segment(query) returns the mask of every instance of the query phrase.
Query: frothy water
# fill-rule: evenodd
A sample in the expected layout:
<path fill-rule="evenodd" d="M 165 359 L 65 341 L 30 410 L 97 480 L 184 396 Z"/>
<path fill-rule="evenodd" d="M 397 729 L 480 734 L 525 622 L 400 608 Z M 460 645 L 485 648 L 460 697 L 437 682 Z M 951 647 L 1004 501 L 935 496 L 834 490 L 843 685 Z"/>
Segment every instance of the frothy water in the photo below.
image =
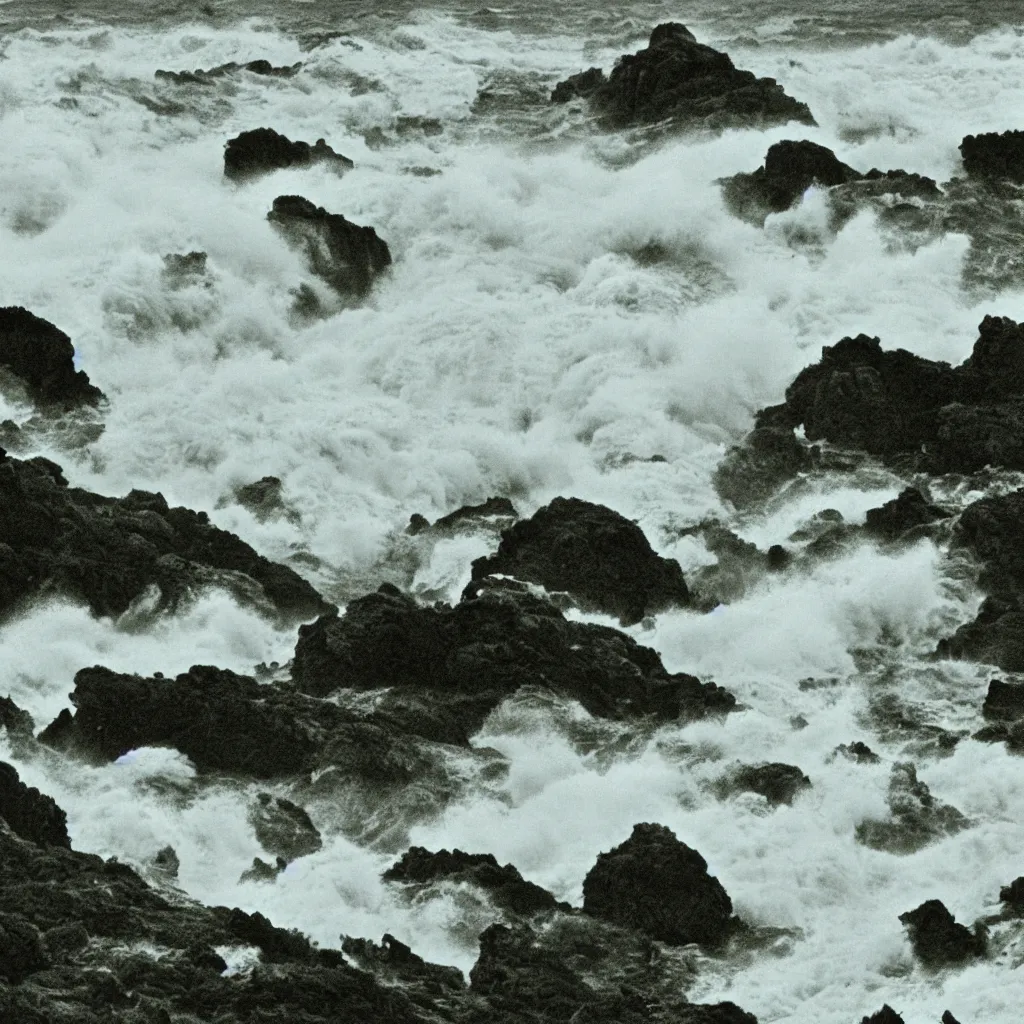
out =
<path fill-rule="evenodd" d="M 760 165 L 767 147 L 794 128 L 695 138 L 594 135 L 578 112 L 545 105 L 548 89 L 568 72 L 612 61 L 675 12 L 639 7 L 617 21 L 574 4 L 560 27 L 543 12 L 405 11 L 327 11 L 348 33 L 311 47 L 308 32 L 333 24 L 320 8 L 241 20 L 216 3 L 212 13 L 89 9 L 62 23 L 9 3 L 1 66 L 0 305 L 24 305 L 71 335 L 82 367 L 111 400 L 100 439 L 79 451 L 43 447 L 75 485 L 112 495 L 143 487 L 200 510 L 343 603 L 386 579 L 454 600 L 493 538 L 465 537 L 413 551 L 401 532 L 413 511 L 434 517 L 502 493 L 527 514 L 560 493 L 603 503 L 638 521 L 656 549 L 694 570 L 711 556 L 678 530 L 713 514 L 765 547 L 826 506 L 855 521 L 901 488 L 881 475 L 809 491 L 758 519 L 739 517 L 715 495 L 711 475 L 724 452 L 823 345 L 862 332 L 930 358 L 962 361 L 985 313 L 1024 319 L 1024 294 L 1007 289 L 982 299 L 961 287 L 967 239 L 953 234 L 914 250 L 897 247 L 867 212 L 831 236 L 819 192 L 756 230 L 725 211 L 715 179 Z M 413 843 L 491 853 L 573 903 L 596 854 L 624 840 L 635 821 L 661 821 L 702 853 L 749 922 L 793 930 L 783 947 L 742 967 L 705 963 L 692 998 L 734 1000 L 764 1021 L 843 1024 L 891 1002 L 911 1022 L 936 1021 L 946 1007 L 966 1022 L 1016 1022 L 1024 997 L 1017 950 L 939 978 L 915 968 L 897 914 L 935 896 L 966 922 L 993 910 L 1000 888 L 1022 872 L 1024 770 L 1003 748 L 964 740 L 945 756 L 886 723 L 883 696 L 896 694 L 927 726 L 972 729 L 990 671 L 928 660 L 937 639 L 974 614 L 980 597 L 927 541 L 895 555 L 866 544 L 812 571 L 773 575 L 715 614 L 667 613 L 631 631 L 676 670 L 716 679 L 747 707 L 727 720 L 630 737 L 574 708 L 523 697 L 494 713 L 475 743 L 507 758 L 508 774 L 409 827 Z M 394 934 L 428 958 L 469 968 L 489 912 L 464 891 L 410 905 L 378 879 L 397 851 L 354 840 L 359 830 L 326 800 L 309 806 L 326 844 L 268 885 L 237 882 L 260 849 L 246 815 L 256 787 L 202 780 L 179 753 L 146 749 L 107 767 L 20 758 L 0 736 L 0 754 L 66 809 L 74 846 L 145 866 L 169 842 L 181 858 L 180 886 L 201 900 L 243 906 L 336 947 L 340 935 Z M 813 110 L 821 127 L 799 131 L 858 168 L 900 167 L 944 180 L 956 171 L 962 135 L 1018 126 L 1024 35 L 995 4 L 986 15 L 923 4 L 919 24 L 861 3 L 831 17 L 864 33 L 835 46 L 770 5 L 746 22 L 738 7 L 674 13 L 711 42 L 728 39 L 735 64 L 775 78 Z M 87 665 L 170 675 L 198 662 L 243 671 L 289 658 L 295 637 L 216 594 L 155 625 L 94 620 L 81 608 L 50 603 L 0 627 L 0 679 L 41 728 L 65 705 L 75 671 Z M 274 197 L 291 192 L 379 231 L 396 261 L 367 304 L 310 325 L 293 316 L 294 290 L 314 281 L 264 218 Z M 883 816 L 890 765 L 910 758 L 936 797 L 961 809 L 973 827 L 906 858 L 868 849 L 852 839 L 858 821 Z M 239 131 L 265 125 L 307 142 L 322 137 L 357 164 L 344 177 L 317 166 L 234 187 L 222 177 L 222 144 Z M 713 783 L 739 760 L 795 763 L 814 783 L 792 806 L 769 811 L 759 796 L 716 797 Z M 265 79 L 244 72 L 208 85 L 170 85 L 152 73 L 260 59 L 304 66 L 293 79 Z M 269 474 L 280 478 L 289 515 L 261 521 L 233 501 L 233 489 Z M 208 273 L 183 283 L 164 274 L 164 254 L 206 251 Z M 832 757 L 835 746 L 863 736 L 883 758 L 871 767 Z M 398 117 L 437 119 L 439 135 L 399 124 Z M 24 421 L 31 410 L 6 403 L 0 414 Z"/>

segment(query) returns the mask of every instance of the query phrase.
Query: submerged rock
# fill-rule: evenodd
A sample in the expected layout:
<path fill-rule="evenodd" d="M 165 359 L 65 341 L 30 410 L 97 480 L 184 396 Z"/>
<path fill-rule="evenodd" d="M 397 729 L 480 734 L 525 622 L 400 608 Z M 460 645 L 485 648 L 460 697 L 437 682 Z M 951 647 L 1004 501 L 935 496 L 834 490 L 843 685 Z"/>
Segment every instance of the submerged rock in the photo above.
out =
<path fill-rule="evenodd" d="M 227 142 L 224 154 L 224 175 L 231 180 L 242 182 L 282 169 L 297 167 L 305 167 L 325 162 L 341 172 L 355 166 L 352 161 L 335 151 L 321 138 L 313 146 L 303 141 L 294 141 L 268 127 L 244 132 Z"/>
<path fill-rule="evenodd" d="M 182 71 L 177 72 L 159 69 L 155 73 L 155 78 L 177 84 L 192 84 L 209 85 L 219 79 L 245 71 L 260 76 L 279 78 L 293 77 L 302 67 L 301 62 L 286 66 L 275 66 L 265 59 L 258 59 L 244 63 L 230 62 L 206 70 Z"/>
<path fill-rule="evenodd" d="M 835 753 L 844 757 L 862 764 L 870 764 L 880 762 L 880 757 L 871 748 L 861 741 L 855 741 L 849 744 L 841 744 L 836 748 Z"/>
<path fill-rule="evenodd" d="M 770 806 L 790 805 L 800 792 L 811 787 L 811 781 L 798 767 L 782 763 L 764 763 L 752 765 L 743 765 L 729 775 L 723 783 L 725 791 L 752 792 L 764 797 Z"/>
<path fill-rule="evenodd" d="M 322 617 L 311 625 L 300 627 L 292 673 L 296 686 L 305 693 L 323 697 L 342 687 L 363 690 L 391 687 L 388 697 L 399 702 L 407 695 L 425 694 L 433 714 L 447 719 L 466 736 L 477 730 L 491 710 L 522 687 L 539 686 L 580 702 L 592 715 L 610 718 L 652 716 L 658 720 L 693 720 L 734 710 L 735 698 L 725 690 L 682 673 L 667 674 L 657 654 L 610 627 L 568 621 L 557 608 L 518 586 L 484 585 L 478 594 L 453 606 L 422 607 L 390 585 L 349 604 L 344 615 Z M 412 715 L 419 721 L 423 713 L 413 705 Z"/>
<path fill-rule="evenodd" d="M 69 337 L 50 322 L 35 315 L 22 307 L 2 307 L 0 311 L 0 369 L 5 369 L 23 384 L 33 401 L 45 408 L 70 408 L 81 405 L 95 405 L 105 398 L 103 393 L 92 384 L 84 371 L 76 370 L 74 365 L 75 349 Z"/>
<path fill-rule="evenodd" d="M 431 523 L 423 515 L 415 514 L 411 517 L 406 532 L 411 535 L 417 535 L 428 532 L 438 535 L 452 535 L 456 533 L 497 525 L 509 525 L 518 519 L 518 512 L 510 499 L 503 497 L 493 497 L 480 504 L 463 506 Z"/>
<path fill-rule="evenodd" d="M 673 832 L 664 825 L 636 824 L 629 839 L 612 850 L 601 854 L 583 882 L 583 911 L 618 925 L 639 930 L 658 940 L 674 945 L 694 943 L 716 946 L 726 940 L 734 928 L 731 900 L 721 883 L 707 872 L 707 863 L 699 853 L 677 839 Z"/>
<path fill-rule="evenodd" d="M 889 785 L 888 800 L 891 816 L 890 820 L 866 820 L 856 827 L 856 839 L 870 848 L 903 855 L 912 853 L 935 841 L 969 827 L 970 821 L 956 808 L 938 801 L 932 796 L 926 784 L 918 780 L 915 766 L 909 762 L 897 762 L 892 768 Z"/>
<path fill-rule="evenodd" d="M 330 608 L 309 584 L 288 567 L 265 560 L 239 538 L 210 524 L 207 514 L 169 505 L 162 495 L 133 490 L 125 498 L 111 498 L 68 486 L 58 465 L 43 458 L 19 460 L 0 455 L 0 615 L 34 594 L 63 594 L 84 601 L 95 615 L 121 616 L 136 601 L 157 588 L 160 607 L 171 607 L 207 586 L 226 586 L 240 599 L 291 617 L 305 618 Z"/>
<path fill-rule="evenodd" d="M 914 910 L 900 915 L 899 919 L 907 928 L 914 953 L 924 966 L 935 969 L 961 965 L 984 954 L 986 946 L 984 936 L 978 932 L 973 933 L 963 926 L 957 923 L 941 901 L 934 899 L 925 902 Z"/>
<path fill-rule="evenodd" d="M 737 69 L 728 55 L 696 41 L 694 35 L 680 23 L 665 23 L 654 28 L 647 47 L 634 54 L 621 57 L 607 78 L 596 67 L 556 85 L 551 98 L 557 103 L 583 96 L 608 128 L 621 128 L 670 120 L 682 128 L 720 130 L 731 127 L 765 127 L 793 121 L 814 125 L 814 120 L 808 107 L 790 97 L 774 79 L 757 77 L 751 72 Z"/>
<path fill-rule="evenodd" d="M 486 892 L 496 906 L 516 914 L 531 915 L 559 908 L 569 909 L 567 904 L 561 904 L 545 889 L 524 879 L 520 873 L 512 864 L 500 865 L 492 854 L 467 854 L 460 850 L 431 852 L 422 847 L 412 847 L 382 875 L 383 881 L 422 885 L 443 880 L 468 883 Z"/>
<path fill-rule="evenodd" d="M 369 291 L 374 279 L 386 270 L 392 262 L 389 248 L 372 227 L 363 227 L 352 223 L 340 215 L 330 213 L 301 196 L 280 196 L 274 200 L 268 219 L 285 237 L 291 245 L 304 253 L 312 273 L 323 279 L 342 296 L 364 297 Z"/>
<path fill-rule="evenodd" d="M 1004 180 L 1024 184 L 1024 131 L 1007 131 L 1002 133 L 988 133 L 964 136 L 959 148 L 965 170 L 970 178 Z"/>
<path fill-rule="evenodd" d="M 263 849 L 286 863 L 319 851 L 323 844 L 321 835 L 304 808 L 283 797 L 276 797 L 261 791 L 250 810 L 249 819 L 258 840 Z"/>
<path fill-rule="evenodd" d="M 656 555 L 639 526 L 609 508 L 574 498 L 556 498 L 528 519 L 517 522 L 504 532 L 496 553 L 473 562 L 471 580 L 475 582 L 495 573 L 542 585 L 549 591 L 566 591 L 582 609 L 615 615 L 626 625 L 637 623 L 647 614 L 688 604 L 689 593 L 678 562 Z M 473 593 L 473 582 L 466 592 Z"/>

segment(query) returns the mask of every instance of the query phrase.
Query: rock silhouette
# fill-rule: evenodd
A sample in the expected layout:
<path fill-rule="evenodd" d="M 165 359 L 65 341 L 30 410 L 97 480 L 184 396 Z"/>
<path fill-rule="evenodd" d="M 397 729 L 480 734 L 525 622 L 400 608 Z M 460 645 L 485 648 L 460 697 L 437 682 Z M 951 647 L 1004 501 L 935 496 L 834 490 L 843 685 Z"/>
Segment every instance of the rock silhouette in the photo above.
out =
<path fill-rule="evenodd" d="M 957 923 L 941 901 L 934 899 L 925 902 L 915 909 L 900 915 L 900 921 L 906 926 L 914 953 L 924 966 L 936 969 L 961 965 L 984 954 L 985 942 L 982 936 Z"/>
<path fill-rule="evenodd" d="M 226 143 L 224 155 L 224 175 L 233 181 L 244 182 L 277 170 L 295 167 L 307 167 L 317 163 L 328 163 L 338 170 L 343 171 L 354 167 L 353 161 L 334 151 L 322 138 L 312 145 L 302 141 L 292 141 L 285 136 L 269 128 L 261 128 L 241 133 Z"/>

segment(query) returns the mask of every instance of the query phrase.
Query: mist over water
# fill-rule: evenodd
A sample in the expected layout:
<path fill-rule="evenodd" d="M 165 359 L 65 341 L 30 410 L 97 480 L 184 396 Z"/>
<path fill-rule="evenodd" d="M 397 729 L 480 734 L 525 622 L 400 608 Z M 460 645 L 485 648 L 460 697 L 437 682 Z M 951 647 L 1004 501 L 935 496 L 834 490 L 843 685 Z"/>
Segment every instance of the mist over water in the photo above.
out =
<path fill-rule="evenodd" d="M 139 487 L 201 511 L 342 604 L 386 581 L 454 601 L 495 537 L 462 537 L 423 550 L 401 533 L 413 512 L 433 518 L 496 494 L 511 497 L 524 516 L 560 494 L 602 503 L 639 522 L 655 549 L 692 571 L 715 560 L 684 528 L 713 515 L 765 548 L 829 506 L 854 523 L 903 487 L 882 472 L 815 484 L 761 516 L 739 516 L 712 488 L 715 465 L 823 346 L 862 332 L 926 357 L 958 363 L 969 354 L 984 314 L 1024 318 L 1024 293 L 967 291 L 961 276 L 969 239 L 951 234 L 916 249 L 899 243 L 866 211 L 833 234 L 820 193 L 756 230 L 726 211 L 715 179 L 759 167 L 772 141 L 812 138 L 858 169 L 899 167 L 944 181 L 958 171 L 962 135 L 1022 126 L 1024 31 L 1018 4 L 843 4 L 825 12 L 788 3 L 598 6 L 581 2 L 483 11 L 474 5 L 245 4 L 23 4 L 0 6 L 0 262 L 0 305 L 24 305 L 72 337 L 80 365 L 110 399 L 100 439 L 76 449 L 38 442 L 74 485 L 117 496 Z M 401 838 L 377 839 L 360 800 L 308 802 L 325 848 L 294 863 L 272 886 L 237 881 L 261 850 L 246 815 L 257 788 L 199 778 L 183 754 L 151 749 L 113 765 L 86 768 L 57 756 L 27 761 L 0 734 L 0 756 L 67 810 L 73 845 L 144 867 L 170 842 L 181 860 L 180 887 L 203 901 L 246 907 L 334 947 L 342 935 L 398 935 L 424 957 L 469 969 L 492 913 L 464 891 L 410 905 L 378 878 L 408 843 L 491 853 L 578 906 L 587 869 L 639 821 L 661 821 L 704 856 L 748 922 L 793 931 L 777 948 L 742 965 L 703 963 L 692 999 L 732 999 L 765 1022 L 846 1024 L 890 1002 L 912 1024 L 937 1021 L 946 1007 L 966 1024 L 1018 1022 L 1024 994 L 1019 947 L 945 977 L 916 968 L 897 915 L 935 897 L 964 922 L 993 911 L 1001 887 L 1023 872 L 1024 768 L 1002 748 L 965 739 L 945 754 L 886 722 L 882 697 L 895 693 L 926 725 L 971 730 L 992 669 L 928 659 L 938 639 L 974 615 L 981 597 L 927 540 L 895 555 L 866 544 L 810 572 L 774 574 L 714 613 L 669 612 L 628 631 L 660 652 L 668 669 L 715 679 L 747 708 L 727 719 L 629 736 L 571 706 L 525 694 L 494 713 L 473 743 L 508 759 L 499 781 L 472 781 L 437 815 L 410 815 Z M 0 688 L 45 726 L 64 706 L 79 667 L 173 675 L 198 662 L 243 672 L 290 658 L 295 637 L 215 591 L 173 617 L 108 622 L 66 603 L 43 604 L 0 627 Z M 676 19 L 810 106 L 820 126 L 728 132 L 718 138 L 596 134 L 579 112 L 545 102 L 560 77 L 636 49 L 656 22 Z M 274 197 L 294 193 L 378 231 L 395 261 L 366 304 L 311 323 L 294 316 L 295 290 L 319 285 L 265 219 Z M 962 810 L 973 827 L 904 858 L 855 843 L 856 824 L 885 814 L 889 769 L 910 759 L 937 798 Z M 321 137 L 356 163 L 343 177 L 320 165 L 235 186 L 222 177 L 224 141 L 259 125 L 311 142 Z M 713 785 L 734 763 L 765 760 L 799 765 L 814 787 L 778 810 L 751 794 L 719 799 Z M 303 67 L 293 79 L 242 74 L 202 86 L 161 83 L 153 73 L 261 59 Z M 288 515 L 262 522 L 234 500 L 233 489 L 268 475 L 281 478 Z M 163 255 L 205 251 L 208 274 L 182 283 L 164 273 Z M 871 767 L 832 757 L 836 746 L 862 737 L 883 758 Z M 438 135 L 399 125 L 401 116 L 439 120 Z M 25 422 L 32 410 L 5 399 L 0 417 Z"/>

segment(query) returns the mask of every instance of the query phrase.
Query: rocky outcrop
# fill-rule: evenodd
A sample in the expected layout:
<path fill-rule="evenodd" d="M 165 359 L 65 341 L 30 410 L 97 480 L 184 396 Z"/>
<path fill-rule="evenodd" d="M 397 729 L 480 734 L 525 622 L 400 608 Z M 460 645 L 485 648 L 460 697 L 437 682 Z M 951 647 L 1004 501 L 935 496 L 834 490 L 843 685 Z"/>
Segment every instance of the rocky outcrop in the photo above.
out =
<path fill-rule="evenodd" d="M 860 764 L 872 764 L 877 763 L 882 759 L 862 741 L 855 741 L 849 744 L 841 744 L 835 749 L 835 754 Z"/>
<path fill-rule="evenodd" d="M 64 594 L 85 602 L 95 615 L 119 616 L 151 588 L 158 588 L 161 607 L 172 607 L 208 586 L 223 586 L 247 603 L 292 618 L 308 618 L 329 608 L 316 591 L 290 568 L 267 561 L 236 536 L 210 524 L 207 514 L 180 507 L 171 508 L 161 494 L 133 490 L 125 498 L 111 498 L 68 486 L 58 465 L 43 458 L 20 460 L 9 458 L 0 448 L 0 615 L 27 598 L 43 594 Z"/>
<path fill-rule="evenodd" d="M 264 850 L 287 863 L 320 850 L 323 844 L 321 835 L 304 808 L 283 797 L 263 792 L 257 794 L 255 804 L 250 808 L 249 819 L 257 839 Z"/>
<path fill-rule="evenodd" d="M 528 519 L 517 522 L 503 533 L 498 552 L 473 562 L 471 579 L 475 582 L 495 573 L 542 585 L 549 591 L 565 591 L 582 609 L 615 615 L 626 625 L 637 623 L 646 615 L 672 607 L 686 606 L 690 596 L 679 563 L 656 555 L 639 526 L 609 508 L 574 498 L 556 498 Z"/>
<path fill-rule="evenodd" d="M 939 199 L 942 193 L 933 179 L 901 170 L 882 171 L 875 169 L 863 173 L 839 160 L 831 149 L 807 140 L 784 140 L 772 145 L 767 152 L 763 166 L 751 173 L 740 173 L 721 180 L 723 198 L 734 215 L 762 227 L 768 214 L 784 212 L 797 203 L 811 186 L 831 190 L 836 228 L 860 205 L 877 196 L 886 194 L 909 198 Z"/>
<path fill-rule="evenodd" d="M 918 780 L 915 766 L 908 762 L 896 762 L 891 771 L 888 794 L 888 800 L 891 816 L 888 820 L 867 820 L 856 826 L 856 839 L 867 847 L 895 854 L 910 854 L 946 836 L 954 834 L 968 827 L 970 822 L 958 809 L 934 799 L 926 784 Z"/>
<path fill-rule="evenodd" d="M 1015 721 L 1024 718 L 1024 684 L 1010 682 L 1003 680 L 995 679 L 990 681 L 982 709 L 983 718 L 990 721 Z"/>
<path fill-rule="evenodd" d="M 763 764 L 742 765 L 727 776 L 719 786 L 724 793 L 737 792 L 751 792 L 764 797 L 769 806 L 790 805 L 799 793 L 811 787 L 811 781 L 798 767 L 782 763 L 761 763 Z"/>
<path fill-rule="evenodd" d="M 76 370 L 74 364 L 75 350 L 70 338 L 53 324 L 21 307 L 2 307 L 0 311 L 0 369 L 10 373 L 23 385 L 29 397 L 38 405 L 46 409 L 66 409 L 83 405 L 97 405 L 104 397 L 103 393 L 92 384 L 84 371 Z"/>
<path fill-rule="evenodd" d="M 346 936 L 341 949 L 319 949 L 300 933 L 276 927 L 261 914 L 196 904 L 179 892 L 167 899 L 124 864 L 71 850 L 66 844 L 41 845 L 25 840 L 0 822 L 0 1019 L 23 1024 L 73 1020 L 78 1024 L 137 1024 L 142 1021 L 216 1020 L 221 1024 L 250 1024 L 256 1018 L 322 1024 L 343 1020 L 408 1024 L 460 1024 L 485 1020 L 505 1024 L 637 1024 L 671 1020 L 677 1024 L 756 1024 L 756 1019 L 731 1003 L 689 1004 L 681 994 L 692 979 L 692 968 L 667 956 L 657 957 L 647 936 L 606 925 L 584 914 L 559 914 L 541 931 L 495 925 L 484 932 L 468 989 L 458 969 L 427 963 L 398 938 L 386 934 L 380 943 Z M 231 971 L 218 950 L 248 948 L 259 960 L 244 971 Z"/>
<path fill-rule="evenodd" d="M 467 854 L 460 850 L 431 852 L 422 847 L 412 847 L 382 875 L 383 880 L 411 886 L 423 887 L 432 883 L 446 881 L 470 884 L 486 893 L 495 906 L 519 915 L 532 915 L 560 908 L 569 910 L 568 904 L 559 903 L 550 892 L 526 880 L 512 864 L 500 865 L 493 854 Z"/>
<path fill-rule="evenodd" d="M 556 85 L 551 100 L 561 102 L 583 96 L 609 129 L 669 121 L 681 128 L 719 130 L 732 127 L 764 127 L 795 121 L 807 124 L 815 123 L 808 107 L 790 97 L 774 79 L 757 77 L 751 72 L 737 69 L 728 55 L 701 43 L 680 23 L 665 23 L 654 28 L 647 47 L 634 54 L 622 56 L 607 78 L 596 67 Z"/>
<path fill-rule="evenodd" d="M 583 887 L 585 912 L 624 927 L 636 929 L 658 940 L 674 945 L 697 943 L 710 946 L 721 945 L 733 931 L 732 903 L 722 884 L 707 872 L 707 863 L 699 853 L 677 839 L 669 828 L 657 824 L 637 824 L 629 839 L 612 850 L 601 854 L 585 879 Z"/>
<path fill-rule="evenodd" d="M 14 833 L 23 839 L 41 846 L 57 846 L 71 848 L 67 830 L 65 813 L 50 797 L 41 793 L 36 788 L 27 786 L 22 782 L 16 769 L 8 763 L 0 761 L 0 817 Z"/>
<path fill-rule="evenodd" d="M 326 616 L 300 629 L 291 676 L 300 691 L 322 697 L 342 687 L 365 690 L 389 687 L 390 704 L 377 707 L 381 714 L 411 715 L 423 729 L 432 718 L 440 734 L 467 735 L 477 730 L 490 710 L 525 686 L 543 687 L 580 702 L 592 715 L 617 719 L 651 716 L 658 720 L 693 720 L 734 710 L 736 698 L 717 686 L 684 674 L 666 672 L 657 654 L 610 627 L 568 621 L 557 608 L 517 585 L 487 585 L 455 606 L 422 607 L 390 585 L 349 604 L 344 615 Z"/>
<path fill-rule="evenodd" d="M 301 62 L 286 66 L 275 66 L 265 59 L 258 59 L 244 63 L 230 62 L 205 70 L 183 71 L 177 72 L 159 69 L 154 73 L 157 79 L 181 85 L 188 84 L 209 85 L 214 83 L 219 79 L 245 72 L 264 77 L 281 78 L 291 78 L 302 68 Z"/>
<path fill-rule="evenodd" d="M 731 447 L 715 471 L 714 482 L 718 494 L 738 507 L 744 507 L 762 502 L 770 497 L 786 483 L 814 466 L 814 452 L 797 440 L 791 427 L 758 426 L 745 437 L 743 444 Z"/>
<path fill-rule="evenodd" d="M 880 1010 L 869 1016 L 863 1018 L 861 1024 L 905 1024 L 903 1017 L 891 1008 L 888 1004 L 884 1004 Z"/>
<path fill-rule="evenodd" d="M 1002 133 L 988 133 L 964 136 L 959 148 L 966 173 L 970 178 L 990 179 L 1024 184 L 1024 131 L 1007 131 Z"/>
<path fill-rule="evenodd" d="M 374 280 L 390 266 L 392 261 L 389 248 L 373 228 L 356 225 L 340 215 L 330 213 L 301 196 L 280 196 L 274 200 L 268 219 L 282 234 L 290 244 L 304 254 L 311 272 L 322 279 L 343 297 L 362 298 L 368 293 Z"/>
<path fill-rule="evenodd" d="M 303 141 L 294 141 L 268 127 L 243 132 L 227 142 L 224 154 L 224 175 L 232 181 L 243 182 L 282 169 L 310 166 L 314 164 L 325 163 L 340 171 L 351 169 L 354 165 L 352 161 L 335 151 L 322 139 L 311 145 Z"/>
<path fill-rule="evenodd" d="M 907 929 L 912 947 L 917 958 L 926 967 L 934 969 L 959 966 L 984 955 L 986 946 L 984 935 L 981 931 L 972 932 L 962 925 L 958 924 L 941 901 L 932 898 L 913 910 L 900 915 L 899 919 Z"/>
<path fill-rule="evenodd" d="M 462 532 L 469 532 L 484 528 L 491 529 L 497 526 L 508 527 L 518 519 L 518 513 L 511 501 L 503 497 L 493 497 L 480 504 L 463 506 L 431 523 L 422 514 L 412 514 L 406 532 L 413 536 L 427 533 L 437 536 L 449 536 Z"/>
<path fill-rule="evenodd" d="M 1008 885 L 1000 888 L 1000 900 L 1004 907 L 1014 916 L 1024 916 L 1024 875 L 1016 879 Z"/>
<path fill-rule="evenodd" d="M 929 535 L 934 524 L 949 519 L 951 513 L 930 502 L 918 487 L 904 489 L 895 499 L 867 511 L 865 521 L 865 533 L 885 542 L 910 541 Z"/>

